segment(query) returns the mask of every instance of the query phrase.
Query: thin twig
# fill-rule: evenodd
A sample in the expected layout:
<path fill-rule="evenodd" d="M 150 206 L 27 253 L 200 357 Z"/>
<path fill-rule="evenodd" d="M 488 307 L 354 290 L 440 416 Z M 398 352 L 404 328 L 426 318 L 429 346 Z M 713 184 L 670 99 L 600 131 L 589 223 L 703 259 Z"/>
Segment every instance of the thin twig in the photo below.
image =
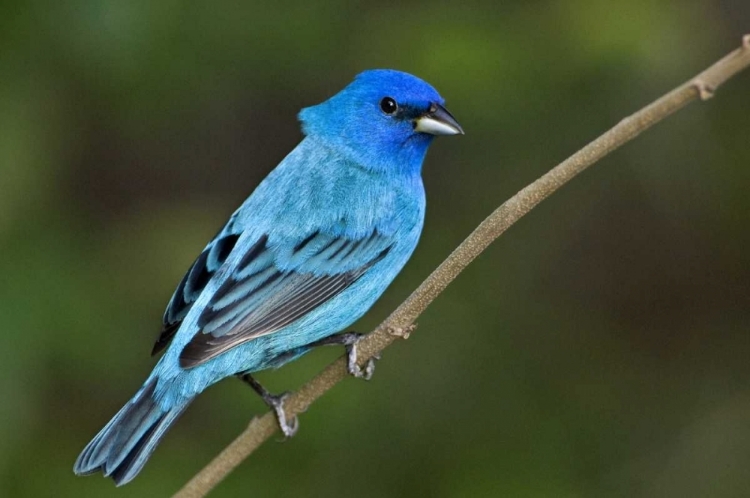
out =
<path fill-rule="evenodd" d="M 363 364 L 399 338 L 408 335 L 415 320 L 463 269 L 481 253 L 498 237 L 530 210 L 579 173 L 653 125 L 697 99 L 708 100 L 720 85 L 750 65 L 750 35 L 745 35 L 741 46 L 695 77 L 619 123 L 608 131 L 505 202 L 480 224 L 471 234 L 378 328 L 359 343 L 359 361 Z M 208 465 L 190 480 L 174 497 L 180 498 L 196 498 L 205 496 L 240 463 L 278 430 L 273 414 L 269 412 L 259 418 L 253 418 L 248 427 Z M 285 400 L 285 411 L 291 417 L 303 412 L 317 399 L 347 376 L 345 360 L 342 356 Z"/>

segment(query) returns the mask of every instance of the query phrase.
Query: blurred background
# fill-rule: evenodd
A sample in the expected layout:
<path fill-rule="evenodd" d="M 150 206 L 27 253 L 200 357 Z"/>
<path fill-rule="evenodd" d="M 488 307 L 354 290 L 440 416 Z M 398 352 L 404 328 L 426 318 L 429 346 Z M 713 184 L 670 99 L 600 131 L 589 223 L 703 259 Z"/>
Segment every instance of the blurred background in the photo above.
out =
<path fill-rule="evenodd" d="M 176 491 L 241 431 L 252 416 L 265 411 L 261 401 L 242 383 L 229 379 L 206 391 L 172 429 L 138 479 L 119 490 L 102 477 L 75 478 L 71 467 L 79 451 L 137 389 L 155 363 L 149 355 L 165 305 L 184 271 L 229 215 L 300 139 L 296 113 L 331 96 L 363 69 L 388 66 L 414 73 L 437 87 L 466 131 L 465 137 L 437 140 L 423 168 L 429 204 L 425 230 L 416 254 L 387 293 L 355 329 L 370 331 L 496 206 L 614 124 L 739 46 L 741 34 L 750 32 L 750 3 L 745 0 L 653 1 L 570 0 L 483 2 L 196 2 L 4 1 L 0 11 L 0 317 L 4 340 L 0 358 L 0 496 L 166 496 Z M 499 497 L 737 497 L 750 495 L 750 87 L 748 71 L 728 82 L 710 102 L 690 106 L 593 167 L 525 217 L 464 272 L 419 320 L 419 331 L 386 352 L 371 383 L 346 380 L 302 416 L 300 434 L 286 443 L 268 442 L 214 491 L 213 496 Z M 293 390 L 342 352 L 326 347 L 281 370 L 258 376 L 273 391 Z"/>

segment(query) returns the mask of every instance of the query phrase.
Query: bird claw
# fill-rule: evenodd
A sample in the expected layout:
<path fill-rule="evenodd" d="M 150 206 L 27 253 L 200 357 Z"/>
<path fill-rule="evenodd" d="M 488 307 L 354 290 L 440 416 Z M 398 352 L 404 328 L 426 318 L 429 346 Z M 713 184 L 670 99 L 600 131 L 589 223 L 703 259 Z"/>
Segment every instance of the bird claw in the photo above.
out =
<path fill-rule="evenodd" d="M 290 395 L 289 391 L 276 395 L 267 394 L 263 398 L 267 405 L 274 411 L 279 427 L 285 438 L 291 438 L 297 433 L 299 426 L 298 418 L 295 416 L 288 420 L 286 413 L 283 406 L 285 401 Z"/>
<path fill-rule="evenodd" d="M 375 355 L 367 360 L 364 368 L 360 367 L 358 363 L 357 344 L 364 336 L 364 334 L 352 331 L 344 333 L 330 336 L 315 342 L 310 345 L 314 347 L 326 345 L 344 345 L 347 356 L 347 372 L 356 378 L 360 378 L 366 380 L 370 380 L 375 370 L 375 361 L 381 357 L 379 355 Z"/>
<path fill-rule="evenodd" d="M 359 337 L 357 340 L 351 343 L 346 345 L 347 359 L 347 369 L 348 373 L 356 378 L 359 378 L 365 380 L 370 380 L 374 373 L 375 367 L 375 363 L 379 356 L 377 355 L 368 359 L 363 369 L 358 363 L 357 344 Z"/>
<path fill-rule="evenodd" d="M 295 415 L 289 421 L 283 406 L 285 401 L 291 394 L 287 391 L 275 396 L 269 392 L 257 381 L 249 374 L 239 375 L 240 379 L 250 385 L 261 397 L 267 406 L 273 410 L 277 420 L 279 427 L 285 438 L 289 438 L 295 435 L 299 426 L 298 419 Z"/>

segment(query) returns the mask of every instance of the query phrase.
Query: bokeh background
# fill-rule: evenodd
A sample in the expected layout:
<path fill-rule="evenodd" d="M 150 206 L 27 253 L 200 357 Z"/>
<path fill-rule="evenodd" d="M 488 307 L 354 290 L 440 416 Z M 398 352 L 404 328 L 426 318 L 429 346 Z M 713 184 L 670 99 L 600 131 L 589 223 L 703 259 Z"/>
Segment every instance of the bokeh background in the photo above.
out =
<path fill-rule="evenodd" d="M 178 489 L 265 408 L 255 395 L 238 381 L 224 381 L 203 394 L 171 431 L 137 480 L 120 490 L 101 477 L 75 478 L 71 465 L 84 445 L 138 388 L 155 362 L 149 355 L 166 302 L 189 264 L 237 205 L 301 138 L 295 113 L 332 95 L 364 68 L 391 67 L 418 74 L 438 88 L 468 134 L 435 142 L 424 168 L 429 207 L 423 239 L 410 264 L 356 330 L 374 328 L 497 205 L 609 127 L 735 48 L 750 27 L 750 3 L 745 0 L 654 1 L 567 0 L 483 2 L 206 2 L 6 1 L 0 7 L 0 324 L 0 496 L 167 496 Z M 692 105 L 607 158 L 538 207 L 483 254 L 419 319 L 419 331 L 386 352 L 371 383 L 347 380 L 301 417 L 301 432 L 287 443 L 268 443 L 219 486 L 212 496 L 498 497 L 750 497 L 750 72 L 731 80 L 709 103 Z M 339 349 L 326 349 L 259 378 L 275 392 L 295 388 L 340 354 Z"/>

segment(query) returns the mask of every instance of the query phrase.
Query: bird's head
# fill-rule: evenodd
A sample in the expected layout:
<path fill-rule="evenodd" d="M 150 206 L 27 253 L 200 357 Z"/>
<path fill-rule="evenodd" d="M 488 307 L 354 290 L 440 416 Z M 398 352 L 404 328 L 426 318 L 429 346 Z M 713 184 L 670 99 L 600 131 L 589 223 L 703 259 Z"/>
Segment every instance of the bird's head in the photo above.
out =
<path fill-rule="evenodd" d="M 337 94 L 321 104 L 303 109 L 299 116 L 305 134 L 320 139 L 339 150 L 364 167 L 388 173 L 419 173 L 427 149 L 435 135 L 449 135 L 464 134 L 461 126 L 444 107 L 444 100 L 431 85 L 414 76 L 400 71 L 380 69 L 366 71 L 358 75 L 354 81 Z"/>

